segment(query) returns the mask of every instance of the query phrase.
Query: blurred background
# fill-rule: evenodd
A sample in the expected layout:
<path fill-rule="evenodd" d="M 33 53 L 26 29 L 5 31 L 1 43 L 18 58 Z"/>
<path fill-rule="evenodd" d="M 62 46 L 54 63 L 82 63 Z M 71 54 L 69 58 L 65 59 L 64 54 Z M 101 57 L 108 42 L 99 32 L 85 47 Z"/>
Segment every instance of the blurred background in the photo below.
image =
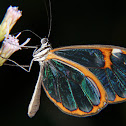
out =
<path fill-rule="evenodd" d="M 113 125 L 118 125 L 124 126 L 126 121 L 126 103 L 122 103 L 113 105 L 109 105 L 98 114 L 90 117 L 82 118 L 73 117 L 63 113 L 47 98 L 45 93 L 42 88 L 41 103 L 40 109 L 35 116 L 36 117 L 30 118 L 27 115 L 27 109 L 32 96 L 33 92 L 37 79 L 39 71 L 39 66 L 37 62 L 34 62 L 33 66 L 30 73 L 25 72 L 25 71 L 18 67 L 4 66 L 0 67 L 0 80 L 1 78 L 0 87 L 0 125 L 3 126 L 13 125 L 14 126 L 41 126 L 39 125 L 48 126 L 78 126 L 90 126 Z M 119 46 L 126 47 L 126 0 L 115 1 L 99 0 L 98 1 L 90 0 L 85 1 L 83 0 L 51 0 L 52 12 L 52 27 L 51 34 L 49 38 L 51 44 L 53 48 L 71 45 L 101 44 L 108 45 L 115 45 Z M 0 20 L 2 20 L 7 9 L 10 5 L 15 6 L 19 6 L 19 10 L 22 10 L 22 16 L 11 31 L 11 35 L 12 34 L 28 29 L 34 32 L 42 38 L 48 35 L 49 27 L 49 15 L 49 7 L 48 0 L 1 0 L 0 7 Z M 29 64 L 32 58 L 32 53 L 33 49 L 24 49 L 13 54 L 10 59 L 12 59 L 20 64 Z M 19 37 L 21 45 L 28 37 L 32 38 L 28 45 L 34 46 L 40 44 L 40 39 L 31 33 L 29 32 L 25 32 Z"/>

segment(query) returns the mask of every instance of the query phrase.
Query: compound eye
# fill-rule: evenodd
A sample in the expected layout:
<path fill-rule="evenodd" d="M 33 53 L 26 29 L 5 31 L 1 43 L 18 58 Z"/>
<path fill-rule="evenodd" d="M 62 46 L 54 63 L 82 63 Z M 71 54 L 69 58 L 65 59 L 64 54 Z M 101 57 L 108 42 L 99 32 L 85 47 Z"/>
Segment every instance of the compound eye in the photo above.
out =
<path fill-rule="evenodd" d="M 48 42 L 48 38 L 42 38 L 41 40 L 41 44 L 44 44 Z"/>

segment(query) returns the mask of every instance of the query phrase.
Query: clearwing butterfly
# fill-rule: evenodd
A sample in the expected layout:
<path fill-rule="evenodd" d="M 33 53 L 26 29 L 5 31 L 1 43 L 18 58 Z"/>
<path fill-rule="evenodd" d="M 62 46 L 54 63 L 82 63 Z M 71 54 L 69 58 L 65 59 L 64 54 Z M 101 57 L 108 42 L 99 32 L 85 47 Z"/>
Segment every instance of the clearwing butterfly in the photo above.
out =
<path fill-rule="evenodd" d="M 42 85 L 48 98 L 63 112 L 70 115 L 79 117 L 83 117 L 90 116 L 96 114 L 102 110 L 108 104 L 121 102 L 126 100 L 126 48 L 116 46 L 108 45 L 84 45 L 70 46 L 53 49 L 48 42 L 48 38 L 42 38 L 41 41 L 41 47 L 35 50 L 33 54 L 33 58 L 30 67 L 31 68 L 33 61 L 38 61 L 40 66 L 40 70 L 39 75 L 31 101 L 29 105 L 28 112 L 29 117 L 33 117 L 39 109 L 40 102 L 41 86 Z M 51 4 L 50 0 L 49 0 L 50 10 L 50 27 L 48 37 L 49 37 L 51 29 L 51 22 L 52 18 L 51 13 Z"/>
<path fill-rule="evenodd" d="M 93 115 L 101 111 L 108 104 L 114 103 L 121 102 L 126 100 L 126 49 L 121 47 L 108 45 L 85 45 L 69 46 L 60 48 L 52 49 L 49 43 L 47 38 L 43 38 L 41 41 L 41 47 L 33 53 L 33 61 L 38 61 L 40 66 L 40 70 L 38 79 L 31 102 L 30 101 L 28 112 L 29 117 L 33 117 L 39 108 L 40 103 L 41 83 L 49 99 L 62 111 L 67 114 L 79 117 L 83 117 Z"/>

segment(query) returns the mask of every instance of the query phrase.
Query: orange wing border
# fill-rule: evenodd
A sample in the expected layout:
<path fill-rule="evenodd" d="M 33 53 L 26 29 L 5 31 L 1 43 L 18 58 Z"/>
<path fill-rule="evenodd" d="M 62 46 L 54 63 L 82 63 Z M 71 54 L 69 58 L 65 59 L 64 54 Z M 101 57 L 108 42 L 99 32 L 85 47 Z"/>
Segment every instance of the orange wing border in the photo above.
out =
<path fill-rule="evenodd" d="M 52 49 L 48 55 L 46 60 L 54 59 L 59 61 L 63 63 L 69 65 L 67 66 L 73 67 L 73 68 L 78 70 L 84 74 L 85 76 L 90 78 L 94 81 L 96 85 L 99 90 L 101 98 L 100 96 L 100 104 L 97 106 L 93 106 L 93 109 L 89 112 L 84 112 L 78 109 L 77 109 L 73 111 L 71 111 L 65 108 L 62 104 L 63 103 L 57 102 L 56 101 L 56 100 L 51 97 L 48 92 L 45 88 L 44 86 L 43 86 L 46 93 L 48 97 L 59 109 L 65 113 L 69 114 L 70 115 L 83 117 L 86 116 L 90 116 L 96 114 L 106 106 L 107 106 L 108 101 L 107 94 L 104 88 L 100 82 L 95 75 L 91 72 L 85 67 L 74 62 L 61 57 L 56 55 L 53 52 L 52 54 Z"/>
<path fill-rule="evenodd" d="M 76 68 L 80 69 L 78 70 L 83 69 L 80 67 L 83 67 L 84 71 L 81 72 L 83 73 L 87 76 L 90 76 L 96 78 L 94 74 L 91 74 L 93 73 L 88 70 L 88 72 L 86 68 L 86 67 L 80 65 L 76 63 L 61 57 L 54 54 L 55 51 L 57 51 L 65 49 L 97 49 L 101 51 L 104 56 L 105 64 L 104 68 L 102 69 L 109 68 L 111 69 L 112 61 L 111 63 L 110 56 L 111 54 L 113 49 L 120 49 L 124 55 L 125 53 L 126 55 L 126 48 L 118 46 L 110 45 L 75 45 L 73 46 L 69 46 L 58 48 L 56 48 L 52 50 L 50 50 L 50 52 L 47 58 L 47 60 L 50 59 L 54 58 L 61 61 L 66 62 L 68 64 L 70 64 Z M 126 98 L 123 98 L 119 97 L 116 93 L 116 96 L 114 100 L 115 101 L 108 101 L 109 104 L 119 103 L 125 101 L 126 101 Z M 87 72 L 89 74 L 86 74 L 86 72 L 83 72 L 86 70 Z M 98 82 L 99 81 L 98 78 L 96 82 Z"/>

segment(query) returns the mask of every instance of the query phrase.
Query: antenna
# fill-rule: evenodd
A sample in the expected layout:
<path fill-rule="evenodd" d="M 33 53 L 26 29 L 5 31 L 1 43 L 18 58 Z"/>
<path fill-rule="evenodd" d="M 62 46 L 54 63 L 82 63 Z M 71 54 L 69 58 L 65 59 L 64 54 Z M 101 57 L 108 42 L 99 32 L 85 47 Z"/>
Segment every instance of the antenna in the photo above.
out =
<path fill-rule="evenodd" d="M 47 38 L 49 38 L 51 31 L 52 23 L 52 19 L 51 6 L 51 1 L 49 0 L 49 13 L 48 15 L 48 10 L 45 2 L 45 5 L 48 18 L 48 23 L 49 27 L 48 36 Z"/>
<path fill-rule="evenodd" d="M 17 32 L 13 34 L 11 35 L 13 35 L 25 32 L 30 32 L 34 35 L 40 39 L 43 39 L 41 37 L 34 32 L 28 29 L 24 30 L 23 30 L 19 32 Z"/>

